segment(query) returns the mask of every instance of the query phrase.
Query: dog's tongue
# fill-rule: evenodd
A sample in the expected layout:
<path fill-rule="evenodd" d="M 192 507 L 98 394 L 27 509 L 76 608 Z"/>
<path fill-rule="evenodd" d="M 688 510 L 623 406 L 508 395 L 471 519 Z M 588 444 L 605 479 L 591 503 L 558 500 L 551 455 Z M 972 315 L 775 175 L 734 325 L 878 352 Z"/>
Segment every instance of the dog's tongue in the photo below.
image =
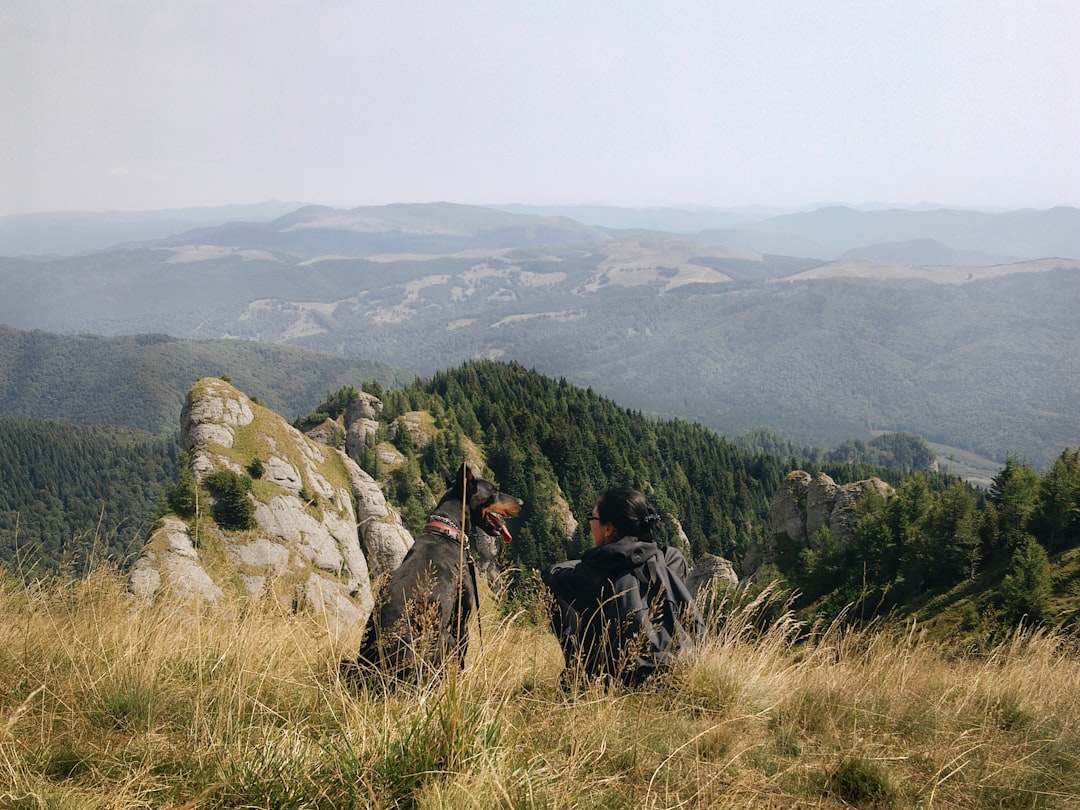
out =
<path fill-rule="evenodd" d="M 498 517 L 491 513 L 486 515 L 486 520 L 488 528 L 492 530 L 491 533 L 501 537 L 504 543 L 508 543 L 512 542 L 512 537 L 505 524 Z"/>

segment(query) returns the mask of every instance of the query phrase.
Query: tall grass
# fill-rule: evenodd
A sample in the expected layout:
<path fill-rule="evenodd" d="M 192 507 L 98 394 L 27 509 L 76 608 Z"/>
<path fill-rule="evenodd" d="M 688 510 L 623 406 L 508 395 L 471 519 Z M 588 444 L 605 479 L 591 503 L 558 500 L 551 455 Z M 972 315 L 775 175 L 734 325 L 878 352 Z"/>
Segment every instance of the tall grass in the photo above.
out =
<path fill-rule="evenodd" d="M 353 692 L 337 680 L 337 661 L 353 652 L 358 638 L 338 639 L 318 617 L 290 615 L 269 602 L 201 609 L 192 606 L 138 603 L 125 596 L 121 574 L 100 569 L 77 581 L 28 586 L 0 577 L 0 808 L 771 808 L 819 807 L 1080 808 L 1080 657 L 1074 642 L 1048 632 L 1022 630 L 981 657 L 965 657 L 921 639 L 918 627 L 861 631 L 800 627 L 768 591 L 751 604 L 724 602 L 712 610 L 712 639 L 696 658 L 638 691 L 590 685 L 564 691 L 558 684 L 562 657 L 551 634 L 520 616 L 501 618 L 487 600 L 481 639 L 474 634 L 468 669 L 428 689 L 368 687 Z"/>

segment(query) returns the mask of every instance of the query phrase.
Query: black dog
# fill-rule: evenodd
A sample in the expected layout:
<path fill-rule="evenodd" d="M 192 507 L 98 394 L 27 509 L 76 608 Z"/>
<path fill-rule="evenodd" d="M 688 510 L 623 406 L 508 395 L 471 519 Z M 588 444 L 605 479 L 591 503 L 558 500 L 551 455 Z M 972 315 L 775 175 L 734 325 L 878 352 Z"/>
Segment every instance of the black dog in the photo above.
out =
<path fill-rule="evenodd" d="M 462 668 L 468 647 L 468 621 L 477 604 L 474 562 L 468 546 L 468 533 L 474 525 L 508 542 L 511 538 L 502 518 L 516 516 L 524 503 L 520 499 L 501 492 L 495 484 L 475 476 L 470 466 L 464 462 L 429 518 L 423 533 L 419 535 L 399 566 L 389 579 L 369 620 L 358 657 L 341 663 L 342 674 L 349 680 L 374 672 L 384 672 L 399 680 L 415 680 L 421 684 L 438 678 L 446 664 Z M 460 526 L 464 510 L 466 526 Z"/>

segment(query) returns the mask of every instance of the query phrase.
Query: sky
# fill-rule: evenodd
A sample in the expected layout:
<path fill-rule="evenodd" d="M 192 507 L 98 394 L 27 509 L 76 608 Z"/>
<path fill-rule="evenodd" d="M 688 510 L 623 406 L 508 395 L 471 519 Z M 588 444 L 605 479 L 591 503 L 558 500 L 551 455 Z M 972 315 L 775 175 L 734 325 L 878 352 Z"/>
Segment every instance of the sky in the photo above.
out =
<path fill-rule="evenodd" d="M 669 206 L 935 205 L 998 210 L 1080 204 L 1080 4 L 1074 0 L 569 0 L 171 0 L 0 0 L 0 214 L 71 210 L 151 210 L 283 200 L 344 207 L 438 201 L 478 204 Z"/>

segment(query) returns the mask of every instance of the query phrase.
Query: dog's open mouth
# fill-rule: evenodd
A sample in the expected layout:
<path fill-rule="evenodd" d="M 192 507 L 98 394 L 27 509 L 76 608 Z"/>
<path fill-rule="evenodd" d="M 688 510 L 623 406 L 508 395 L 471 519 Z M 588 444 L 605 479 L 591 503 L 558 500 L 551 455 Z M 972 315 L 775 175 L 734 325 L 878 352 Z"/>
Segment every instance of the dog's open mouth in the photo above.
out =
<path fill-rule="evenodd" d="M 493 512 L 485 512 L 484 517 L 485 529 L 489 535 L 501 537 L 504 543 L 508 543 L 512 542 L 512 537 L 505 523 Z"/>

